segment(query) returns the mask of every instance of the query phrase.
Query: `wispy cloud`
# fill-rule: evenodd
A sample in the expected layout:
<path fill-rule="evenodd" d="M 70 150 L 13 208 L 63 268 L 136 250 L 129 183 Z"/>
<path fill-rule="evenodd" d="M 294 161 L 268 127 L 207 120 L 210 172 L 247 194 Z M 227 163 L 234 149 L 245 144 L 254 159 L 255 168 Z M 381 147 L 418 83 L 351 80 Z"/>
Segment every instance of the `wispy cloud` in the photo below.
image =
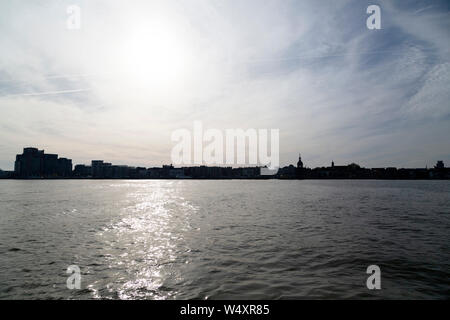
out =
<path fill-rule="evenodd" d="M 50 95 L 65 94 L 82 92 L 91 91 L 91 89 L 87 88 L 89 89 L 81 89 L 63 90 L 55 91 L 41 92 L 23 93 L 8 95 L 6 95 L 6 97 L 23 96 L 35 96 Z"/>

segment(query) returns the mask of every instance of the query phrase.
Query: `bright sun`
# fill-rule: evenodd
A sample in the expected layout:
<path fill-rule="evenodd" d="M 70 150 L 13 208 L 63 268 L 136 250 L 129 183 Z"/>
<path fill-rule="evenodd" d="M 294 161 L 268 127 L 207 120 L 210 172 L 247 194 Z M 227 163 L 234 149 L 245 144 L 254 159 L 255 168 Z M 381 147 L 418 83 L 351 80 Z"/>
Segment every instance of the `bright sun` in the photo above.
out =
<path fill-rule="evenodd" d="M 153 19 L 152 21 L 137 24 L 131 27 L 130 32 L 123 43 L 119 54 L 120 68 L 124 71 L 129 85 L 140 88 L 167 89 L 174 88 L 184 76 L 188 66 L 188 55 L 184 41 L 177 29 L 164 21 L 158 21 Z"/>

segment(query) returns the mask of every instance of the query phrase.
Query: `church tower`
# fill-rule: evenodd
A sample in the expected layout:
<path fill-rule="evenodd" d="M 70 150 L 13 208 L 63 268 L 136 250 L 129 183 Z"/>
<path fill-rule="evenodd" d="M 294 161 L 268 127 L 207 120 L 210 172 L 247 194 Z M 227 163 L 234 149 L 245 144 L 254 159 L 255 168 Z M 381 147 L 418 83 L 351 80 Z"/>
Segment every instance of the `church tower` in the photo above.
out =
<path fill-rule="evenodd" d="M 303 163 L 301 159 L 301 154 L 299 154 L 299 159 L 297 163 L 297 168 L 302 169 L 303 169 Z"/>

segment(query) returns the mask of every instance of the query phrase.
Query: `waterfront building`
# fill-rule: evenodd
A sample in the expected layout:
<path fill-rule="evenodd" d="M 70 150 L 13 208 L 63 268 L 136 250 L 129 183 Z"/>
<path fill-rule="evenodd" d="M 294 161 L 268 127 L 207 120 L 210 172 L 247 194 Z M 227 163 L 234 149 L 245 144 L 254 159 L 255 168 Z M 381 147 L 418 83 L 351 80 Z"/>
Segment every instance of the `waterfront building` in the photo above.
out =
<path fill-rule="evenodd" d="M 14 167 L 14 175 L 18 178 L 46 178 L 69 177 L 72 173 L 72 163 L 71 159 L 63 158 L 58 158 L 58 154 L 45 154 L 43 150 L 39 150 L 33 147 L 27 147 L 23 149 L 23 153 L 16 155 L 16 159 Z"/>
<path fill-rule="evenodd" d="M 73 172 L 73 176 L 76 177 L 92 177 L 92 168 L 91 166 L 87 166 L 82 164 L 77 164 L 79 165 L 76 165 L 74 170 Z"/>
<path fill-rule="evenodd" d="M 56 154 L 44 154 L 44 172 L 43 172 L 45 177 L 57 177 L 58 175 L 59 164 L 58 161 L 58 155 Z"/>
<path fill-rule="evenodd" d="M 103 160 L 93 160 L 91 161 L 92 173 L 92 177 L 95 178 L 99 178 L 103 177 L 103 164 L 104 164 Z"/>
<path fill-rule="evenodd" d="M 72 160 L 67 158 L 58 158 L 58 154 L 47 154 L 42 150 L 32 147 L 25 147 L 22 154 L 16 155 L 13 172 L 0 171 L 0 178 L 67 178 L 71 177 L 80 178 L 117 179 L 181 179 L 185 178 L 204 179 L 254 179 L 263 178 L 260 167 L 241 167 L 237 168 L 212 166 L 202 166 L 175 168 L 171 165 L 164 165 L 160 167 L 149 168 L 141 167 L 131 167 L 124 165 L 113 165 L 102 160 L 91 160 L 91 166 L 78 164 L 72 172 Z M 434 168 L 406 168 L 398 169 L 394 167 L 368 169 L 353 163 L 346 165 L 335 165 L 333 160 L 330 167 L 319 167 L 312 169 L 305 167 L 300 154 L 296 166 L 290 165 L 280 168 L 277 174 L 270 177 L 282 179 L 450 179 L 450 168 L 446 168 L 442 160 L 438 160 Z"/>
<path fill-rule="evenodd" d="M 0 179 L 7 179 L 13 177 L 13 173 L 15 172 L 9 171 L 4 171 L 0 169 Z"/>
<path fill-rule="evenodd" d="M 64 158 L 60 158 L 58 159 L 57 160 L 57 176 L 60 177 L 70 177 L 72 174 L 72 160 L 70 159 Z"/>
<path fill-rule="evenodd" d="M 438 160 L 435 166 L 435 169 L 444 169 L 445 167 L 444 162 L 442 160 Z"/>
<path fill-rule="evenodd" d="M 301 156 L 299 153 L 299 158 L 297 164 L 297 168 L 299 169 L 303 169 L 303 163 L 301 157 Z"/>

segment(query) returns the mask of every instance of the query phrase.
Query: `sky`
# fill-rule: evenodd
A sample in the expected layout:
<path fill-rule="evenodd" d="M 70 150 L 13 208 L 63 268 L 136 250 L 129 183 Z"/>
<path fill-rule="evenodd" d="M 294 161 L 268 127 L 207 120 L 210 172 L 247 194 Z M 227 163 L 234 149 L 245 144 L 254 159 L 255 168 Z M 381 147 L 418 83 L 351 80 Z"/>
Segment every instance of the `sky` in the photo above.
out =
<path fill-rule="evenodd" d="M 88 163 L 93 159 L 103 159 L 111 163 L 150 167 L 171 163 L 171 133 L 180 128 L 192 129 L 194 120 L 201 121 L 206 129 L 254 128 L 280 129 L 280 165 L 296 163 L 299 152 L 307 167 L 328 166 L 333 159 L 337 166 L 354 162 L 366 167 L 431 167 L 440 159 L 450 165 L 450 6 L 448 1 L 323 1 L 195 0 L 131 1 L 24 0 L 0 2 L 0 169 L 13 170 L 15 155 L 22 152 L 23 147 L 32 146 L 73 159 L 73 164 Z M 378 5 L 381 10 L 381 29 L 367 29 L 368 5 Z M 69 5 L 80 7 L 80 28 L 74 30 L 67 27 Z"/>

